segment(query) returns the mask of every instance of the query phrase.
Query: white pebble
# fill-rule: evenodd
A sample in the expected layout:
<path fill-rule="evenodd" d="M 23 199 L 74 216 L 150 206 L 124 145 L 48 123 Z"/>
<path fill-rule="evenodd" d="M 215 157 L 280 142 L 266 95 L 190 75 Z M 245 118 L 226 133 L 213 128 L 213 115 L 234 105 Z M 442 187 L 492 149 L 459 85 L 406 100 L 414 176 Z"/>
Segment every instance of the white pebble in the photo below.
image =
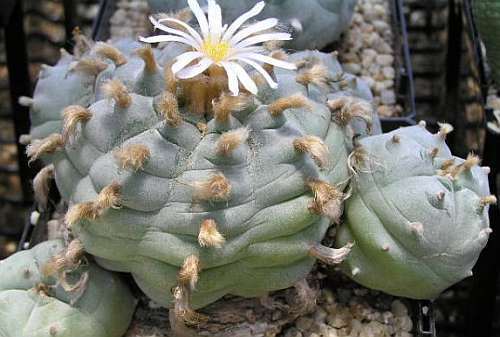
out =
<path fill-rule="evenodd" d="M 312 318 L 302 316 L 298 319 L 297 320 L 295 325 L 300 331 L 305 332 L 309 330 L 314 322 Z"/>
<path fill-rule="evenodd" d="M 408 310 L 406 306 L 399 300 L 394 300 L 391 304 L 391 310 L 394 316 L 398 317 L 407 316 L 408 314 Z"/>
<path fill-rule="evenodd" d="M 385 78 L 387 79 L 391 79 L 391 80 L 395 78 L 395 71 L 393 67 L 389 66 L 386 66 L 382 68 L 382 72 Z"/>
<path fill-rule="evenodd" d="M 357 75 L 361 73 L 361 67 L 359 64 L 353 63 L 346 63 L 343 65 L 344 71 L 345 71 L 352 74 Z"/>
<path fill-rule="evenodd" d="M 32 211 L 30 215 L 30 221 L 31 225 L 35 226 L 37 225 L 40 218 L 40 213 L 37 211 Z"/>
<path fill-rule="evenodd" d="M 387 105 L 392 105 L 396 103 L 396 96 L 393 90 L 384 90 L 382 91 L 381 92 L 381 100 L 382 104 Z"/>
<path fill-rule="evenodd" d="M 394 61 L 394 57 L 392 55 L 388 54 L 381 54 L 376 57 L 376 63 L 382 66 L 388 66 L 392 65 Z"/>

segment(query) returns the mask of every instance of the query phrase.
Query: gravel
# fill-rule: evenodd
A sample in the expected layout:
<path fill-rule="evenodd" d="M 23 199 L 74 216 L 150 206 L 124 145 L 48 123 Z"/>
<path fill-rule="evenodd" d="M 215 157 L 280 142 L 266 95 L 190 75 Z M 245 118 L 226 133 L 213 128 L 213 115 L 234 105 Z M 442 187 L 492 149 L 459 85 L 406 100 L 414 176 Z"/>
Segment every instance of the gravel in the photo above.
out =
<path fill-rule="evenodd" d="M 351 25 L 340 43 L 339 55 L 345 71 L 361 77 L 370 87 L 374 96 L 374 103 L 380 116 L 385 117 L 400 116 L 404 110 L 397 102 L 394 80 L 396 76 L 395 65 L 395 52 L 393 47 L 394 37 L 391 24 L 391 13 L 388 0 L 359 0 Z"/>

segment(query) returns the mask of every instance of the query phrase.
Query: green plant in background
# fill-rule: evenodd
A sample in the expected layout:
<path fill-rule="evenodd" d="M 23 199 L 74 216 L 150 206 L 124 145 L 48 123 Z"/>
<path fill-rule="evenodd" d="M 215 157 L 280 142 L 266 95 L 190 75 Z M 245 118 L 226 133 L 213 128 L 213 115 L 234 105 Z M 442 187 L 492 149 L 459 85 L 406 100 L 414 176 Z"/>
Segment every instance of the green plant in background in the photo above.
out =
<path fill-rule="evenodd" d="M 306 2 L 302 0 L 267 0 L 265 8 L 257 18 L 262 19 L 262 18 L 273 17 L 278 18 L 282 24 L 288 25 L 293 32 L 294 39 L 285 45 L 289 48 L 298 50 L 311 49 L 320 49 L 338 40 L 342 32 L 349 26 L 354 10 L 356 0 L 309 0 Z M 243 12 L 247 11 L 259 1 L 257 0 L 219 0 L 218 2 L 223 9 L 224 17 L 229 23 L 235 19 Z M 153 12 L 168 12 L 181 10 L 187 6 L 185 0 L 147 0 Z"/>
<path fill-rule="evenodd" d="M 118 276 L 104 270 L 92 263 L 82 261 L 83 257 L 83 248 L 77 239 L 65 249 L 62 241 L 56 240 L 41 243 L 30 250 L 19 252 L 0 262 L 0 335 L 4 337 L 50 337 L 122 337 L 131 321 L 136 301 L 127 287 Z"/>
<path fill-rule="evenodd" d="M 320 245 L 330 223 L 339 221 L 349 176 L 347 161 L 354 133 L 366 133 L 366 125 L 372 126 L 372 113 L 369 88 L 354 77 L 343 73 L 335 55 L 309 51 L 288 55 L 278 49 L 267 55 L 249 43 L 271 38 L 288 38 L 286 33 L 255 34 L 257 29 L 269 29 L 276 21 L 266 20 L 251 28 L 253 32 L 235 46 L 213 38 L 218 26 L 209 14 L 208 26 L 211 30 L 197 37 L 185 23 L 174 18 L 152 23 L 171 34 L 142 39 L 163 44 L 158 50 L 129 41 L 120 41 L 114 44 L 98 43 L 66 62 L 43 72 L 67 72 L 65 79 L 92 78 L 88 91 L 94 95 L 92 101 L 63 102 L 61 130 L 38 140 L 40 126 L 57 117 L 38 107 L 40 88 L 32 101 L 25 99 L 32 107 L 34 137 L 27 151 L 32 159 L 41 158 L 51 164 L 59 190 L 71 206 L 65 219 L 73 234 L 103 267 L 113 271 L 130 272 L 143 291 L 156 302 L 166 306 L 174 304 L 177 315 L 191 324 L 202 318 L 190 309 L 204 306 L 227 294 L 261 296 L 270 291 L 289 287 L 304 279 L 317 259 L 336 264 L 349 252 L 350 244 L 337 250 Z M 35 190 L 43 192 L 51 173 L 35 179 Z M 249 73 L 238 63 L 246 63 L 256 71 Z M 45 86 L 52 77 L 43 75 L 41 85 Z M 185 42 L 198 49 L 185 52 Z M 195 15 L 202 15 L 200 7 L 194 7 Z M 363 124 L 350 122 L 355 119 L 364 120 Z"/>
<path fill-rule="evenodd" d="M 494 79 L 498 85 L 500 82 L 500 37 L 498 33 L 500 26 L 500 2 L 496 0 L 472 0 L 474 14 L 481 38 L 485 45 L 489 65 L 491 66 Z"/>
<path fill-rule="evenodd" d="M 362 285 L 396 295 L 419 299 L 431 299 L 437 297 L 442 290 L 473 274 L 471 270 L 488 239 L 489 233 L 488 204 L 496 202 L 496 198 L 490 195 L 487 175 L 489 168 L 478 167 L 478 158 L 472 155 L 465 160 L 452 156 L 445 142 L 446 135 L 452 128 L 445 123 L 438 134 L 430 134 L 423 125 L 404 128 L 385 134 L 362 139 L 350 158 L 351 166 L 356 171 L 352 184 L 352 195 L 346 205 L 346 222 L 340 228 L 337 235 L 337 246 L 349 242 L 356 242 L 354 247 L 342 266 L 346 274 Z"/>

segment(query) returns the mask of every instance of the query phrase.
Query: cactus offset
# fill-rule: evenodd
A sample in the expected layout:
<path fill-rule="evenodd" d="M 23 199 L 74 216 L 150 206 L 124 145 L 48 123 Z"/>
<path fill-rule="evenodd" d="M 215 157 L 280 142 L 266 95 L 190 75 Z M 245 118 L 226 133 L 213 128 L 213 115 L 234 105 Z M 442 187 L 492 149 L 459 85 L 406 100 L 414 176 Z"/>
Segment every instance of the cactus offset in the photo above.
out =
<path fill-rule="evenodd" d="M 336 244 L 340 247 L 349 242 L 356 242 L 342 266 L 346 274 L 363 285 L 396 295 L 419 299 L 434 299 L 441 291 L 471 274 L 471 270 L 487 240 L 490 232 L 488 216 L 488 205 L 497 201 L 489 193 L 487 174 L 478 165 L 478 157 L 471 155 L 465 160 L 453 157 L 445 143 L 446 134 L 451 130 L 450 125 L 442 124 L 440 132 L 434 135 L 428 132 L 423 125 L 403 128 L 387 134 L 365 138 L 360 141 L 356 159 L 351 164 L 356 173 L 354 180 L 352 196 L 346 203 L 346 222 L 339 230 Z"/>
<path fill-rule="evenodd" d="M 65 249 L 61 241 L 55 240 L 42 243 L 27 251 L 22 251 L 0 262 L 0 324 L 3 337 L 45 337 L 49 336 L 68 337 L 72 336 L 87 337 L 121 337 L 125 332 L 131 320 L 136 302 L 127 287 L 118 276 L 103 270 L 93 263 L 82 263 L 83 249 L 79 241 L 75 240 Z"/>
<path fill-rule="evenodd" d="M 170 57 L 160 58 L 176 45 L 166 44 L 164 49 L 147 51 L 147 59 L 130 51 L 137 45 L 132 42 L 119 42 L 115 49 L 123 50 L 122 66 L 110 63 L 105 77 L 91 85 L 95 89 L 94 101 L 77 109 L 69 101 L 61 126 L 63 145 L 49 151 L 37 151 L 36 155 L 54 166 L 55 178 L 62 195 L 71 205 L 65 220 L 74 234 L 101 265 L 110 270 L 130 272 L 147 295 L 159 303 L 170 307 L 175 301 L 176 311 L 186 313 L 186 322 L 194 315 L 187 308 L 199 308 L 229 293 L 244 296 L 259 296 L 273 290 L 289 287 L 306 276 L 317 258 L 338 263 L 350 249 L 334 250 L 318 245 L 332 221 L 337 222 L 342 212 L 343 192 L 349 178 L 347 161 L 354 133 L 365 133 L 366 126 L 358 122 L 337 124 L 336 113 L 325 102 L 336 97 L 353 96 L 371 99 L 365 83 L 343 74 L 334 54 L 303 52 L 291 55 L 287 61 L 301 63 L 299 71 L 271 69 L 279 88 L 272 89 L 263 81 L 258 81 L 259 73 L 250 74 L 260 90 L 256 96 L 244 91 L 237 97 L 229 95 L 227 81 L 202 74 L 205 91 L 199 92 L 190 79 L 172 81 L 172 75 L 160 67 L 173 62 Z M 319 64 L 328 70 L 321 82 L 299 83 L 296 77 Z M 187 259 L 198 260 L 197 268 L 184 269 Z M 154 81 L 144 81 L 144 74 L 155 70 Z M 155 55 L 156 68 L 147 65 Z M 86 55 L 99 55 L 93 47 Z"/>

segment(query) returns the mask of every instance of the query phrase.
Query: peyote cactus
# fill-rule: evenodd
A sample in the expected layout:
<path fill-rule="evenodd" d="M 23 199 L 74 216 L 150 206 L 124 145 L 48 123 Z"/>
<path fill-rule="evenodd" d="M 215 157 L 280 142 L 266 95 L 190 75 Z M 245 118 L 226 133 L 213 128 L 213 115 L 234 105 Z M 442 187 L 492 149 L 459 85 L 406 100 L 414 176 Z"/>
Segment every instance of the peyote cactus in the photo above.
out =
<path fill-rule="evenodd" d="M 493 76 L 497 84 L 500 84 L 500 38 L 497 31 L 500 29 L 500 2 L 496 0 L 472 0 L 475 19 L 481 36 L 481 38 L 485 45 L 489 64 L 492 68 Z"/>
<path fill-rule="evenodd" d="M 465 160 L 452 156 L 445 142 L 446 135 L 452 127 L 444 123 L 439 133 L 434 135 L 427 131 L 423 122 L 418 126 L 404 128 L 385 134 L 362 139 L 350 158 L 351 167 L 355 170 L 352 186 L 352 195 L 346 204 L 346 223 L 341 226 L 337 235 L 337 246 L 354 241 L 354 247 L 342 266 L 346 274 L 363 285 L 396 295 L 419 299 L 431 299 L 436 297 L 441 291 L 471 274 L 471 270 L 487 240 L 490 232 L 488 216 L 488 205 L 496 200 L 489 192 L 487 174 L 490 169 L 477 166 L 478 158 L 472 155 Z"/>
<path fill-rule="evenodd" d="M 189 53 L 179 44 L 170 42 L 158 49 L 138 46 L 136 42 L 119 41 L 115 45 L 98 43 L 68 63 L 72 66 L 43 70 L 67 72 L 66 79 L 74 72 L 82 72 L 81 77 L 95 79 L 86 90 L 92 94 L 92 101 L 71 101 L 60 113 L 63 118 L 61 131 L 33 141 L 27 149 L 32 159 L 41 158 L 50 165 L 35 181 L 35 191 L 42 191 L 47 179 L 54 175 L 61 194 L 71 205 L 65 219 L 72 233 L 104 268 L 116 271 L 130 272 L 144 292 L 155 301 L 166 306 L 175 305 L 175 312 L 188 323 L 202 318 L 191 310 L 208 304 L 227 294 L 246 296 L 261 296 L 270 291 L 289 287 L 306 277 L 317 258 L 332 264 L 340 262 L 350 250 L 350 243 L 339 249 L 324 247 L 320 243 L 331 223 L 339 220 L 350 174 L 347 165 L 353 135 L 366 133 L 366 126 L 372 126 L 372 108 L 366 100 L 372 98 L 368 87 L 354 77 L 343 73 L 335 55 L 308 51 L 287 55 L 281 51 L 271 52 L 273 58 L 261 55 L 270 64 L 260 67 L 249 61 L 249 54 L 242 58 L 257 71 L 248 75 L 242 73 L 232 60 L 217 59 L 227 46 L 204 41 L 204 52 L 213 59 L 213 64 L 200 71 L 197 65 L 180 70 L 177 66 Z M 25 98 L 38 122 L 56 119 L 57 112 L 39 109 L 37 93 L 32 101 Z M 142 39 L 154 42 L 177 41 L 166 35 Z M 243 88 L 232 80 L 230 69 L 234 69 Z M 179 79 L 194 69 L 199 71 L 193 78 Z M 35 122 L 34 135 L 43 135 L 37 127 Z"/>
<path fill-rule="evenodd" d="M 55 240 L 42 243 L 27 251 L 22 251 L 0 262 L 0 336 L 5 337 L 75 337 L 121 337 L 125 332 L 131 320 L 136 301 L 126 286 L 118 276 L 103 270 L 93 263 L 80 263 L 82 256 L 81 244 L 76 240 L 65 249 L 62 241 Z"/>
<path fill-rule="evenodd" d="M 287 44 L 287 47 L 298 50 L 311 49 L 321 49 L 333 42 L 337 41 L 343 31 L 349 26 L 357 0 L 308 0 L 306 6 L 303 0 L 265 0 L 267 5 L 257 18 L 277 17 L 281 23 L 286 24 L 293 30 L 294 39 Z M 227 20 L 232 21 L 238 17 L 241 13 L 248 10 L 258 2 L 258 0 L 219 0 L 218 2 L 224 11 L 224 15 Z M 153 12 L 164 12 L 179 11 L 186 7 L 186 0 L 147 0 Z"/>

